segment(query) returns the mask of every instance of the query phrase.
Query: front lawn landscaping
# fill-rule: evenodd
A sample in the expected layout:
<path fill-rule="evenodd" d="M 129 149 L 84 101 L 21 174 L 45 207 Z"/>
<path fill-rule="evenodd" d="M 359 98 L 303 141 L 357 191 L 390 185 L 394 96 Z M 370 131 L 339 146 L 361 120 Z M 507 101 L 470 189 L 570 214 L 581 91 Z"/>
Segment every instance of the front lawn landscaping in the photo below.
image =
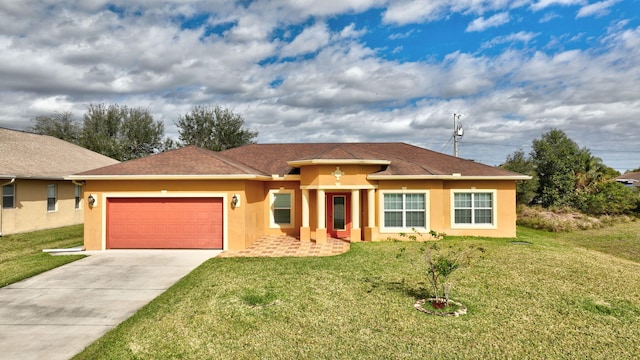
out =
<path fill-rule="evenodd" d="M 631 359 L 640 354 L 640 266 L 637 256 L 640 245 L 640 225 L 636 222 L 587 232 L 560 234 L 521 228 L 517 239 L 448 238 L 441 241 L 456 245 L 481 247 L 486 251 L 450 277 L 456 283 L 451 298 L 467 306 L 468 314 L 458 317 L 433 316 L 414 310 L 415 299 L 429 297 L 429 284 L 412 263 L 396 256 L 402 247 L 421 246 L 410 242 L 353 243 L 348 253 L 339 256 L 319 258 L 222 258 L 209 260 L 136 314 L 79 354 L 76 359 L 157 359 L 174 358 L 197 359 L 419 359 L 570 358 L 575 359 L 598 358 Z M 602 237 L 616 242 L 615 250 L 603 245 Z"/>
<path fill-rule="evenodd" d="M 83 225 L 72 226 L 12 235 L 0 236 L 0 287 L 16 282 L 84 257 L 84 255 L 75 255 L 55 256 L 42 252 L 43 249 L 66 248 L 83 245 Z"/>

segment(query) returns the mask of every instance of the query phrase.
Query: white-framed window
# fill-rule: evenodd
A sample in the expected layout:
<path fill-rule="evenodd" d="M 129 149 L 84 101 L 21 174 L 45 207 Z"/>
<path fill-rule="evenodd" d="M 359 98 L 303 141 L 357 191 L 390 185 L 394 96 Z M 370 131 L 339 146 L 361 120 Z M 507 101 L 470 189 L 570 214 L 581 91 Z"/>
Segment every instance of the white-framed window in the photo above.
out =
<path fill-rule="evenodd" d="M 496 190 L 452 190 L 452 228 L 462 228 L 466 227 L 477 228 L 496 228 Z"/>
<path fill-rule="evenodd" d="M 79 209 L 81 208 L 81 204 L 82 194 L 83 193 L 81 185 L 75 185 L 74 189 L 75 205 L 75 209 Z"/>
<path fill-rule="evenodd" d="M 53 184 L 49 184 L 47 187 L 47 211 L 56 211 L 57 209 L 57 185 Z"/>
<path fill-rule="evenodd" d="M 270 226 L 273 228 L 294 228 L 294 199 L 295 191 L 293 190 L 279 189 L 275 189 L 269 191 L 270 205 Z"/>
<path fill-rule="evenodd" d="M 7 209 L 16 207 L 15 206 L 15 184 L 10 184 L 2 187 L 2 208 Z"/>
<path fill-rule="evenodd" d="M 426 230 L 429 228 L 428 219 L 428 192 L 423 190 L 409 190 L 399 191 L 385 190 L 380 192 L 382 208 L 380 225 L 381 224 L 381 232 L 398 232 L 411 231 L 411 229 L 417 229 Z"/>

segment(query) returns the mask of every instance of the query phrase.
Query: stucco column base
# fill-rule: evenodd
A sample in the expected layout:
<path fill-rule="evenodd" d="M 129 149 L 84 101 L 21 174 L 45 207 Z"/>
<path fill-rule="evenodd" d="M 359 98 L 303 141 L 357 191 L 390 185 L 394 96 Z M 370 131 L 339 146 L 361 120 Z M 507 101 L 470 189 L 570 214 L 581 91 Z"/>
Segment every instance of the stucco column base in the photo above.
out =
<path fill-rule="evenodd" d="M 364 236 L 364 240 L 367 241 L 375 241 L 377 240 L 379 235 L 377 227 L 365 227 Z"/>
<path fill-rule="evenodd" d="M 320 228 L 316 229 L 316 243 L 319 244 L 326 244 L 327 242 L 327 232 L 326 228 Z"/>
<path fill-rule="evenodd" d="M 362 230 L 359 228 L 355 229 L 353 228 L 351 229 L 350 230 L 350 241 L 353 242 L 358 242 L 362 241 Z"/>
<path fill-rule="evenodd" d="M 310 242 L 311 240 L 311 231 L 310 227 L 301 227 L 300 230 L 300 241 L 303 242 Z"/>

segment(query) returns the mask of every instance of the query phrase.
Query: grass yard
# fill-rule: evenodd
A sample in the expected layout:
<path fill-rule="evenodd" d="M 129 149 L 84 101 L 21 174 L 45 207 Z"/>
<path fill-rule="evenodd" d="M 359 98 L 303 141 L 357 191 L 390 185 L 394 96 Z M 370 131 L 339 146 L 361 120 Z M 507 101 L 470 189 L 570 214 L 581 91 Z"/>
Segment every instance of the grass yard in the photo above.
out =
<path fill-rule="evenodd" d="M 503 358 L 637 359 L 640 347 L 640 223 L 636 222 L 598 230 L 566 234 L 554 234 L 521 228 L 517 240 L 531 245 L 514 244 L 513 239 L 445 239 L 442 244 L 482 246 L 486 252 L 451 276 L 456 285 L 451 297 L 467 305 L 468 314 L 457 318 L 426 315 L 413 309 L 415 299 L 429 295 L 423 278 L 412 261 L 396 257 L 402 247 L 414 248 L 418 243 L 353 243 L 350 253 L 324 258 L 225 258 L 209 260 L 132 317 L 79 354 L 76 359 L 164 359 L 173 358 L 196 359 L 405 359 L 438 358 L 484 359 Z"/>
<path fill-rule="evenodd" d="M 64 248 L 83 245 L 83 225 L 77 225 L 68 227 L 4 236 L 0 237 L 0 287 L 16 282 L 84 257 L 84 255 L 55 256 L 42 252 L 43 249 L 58 248 Z"/>

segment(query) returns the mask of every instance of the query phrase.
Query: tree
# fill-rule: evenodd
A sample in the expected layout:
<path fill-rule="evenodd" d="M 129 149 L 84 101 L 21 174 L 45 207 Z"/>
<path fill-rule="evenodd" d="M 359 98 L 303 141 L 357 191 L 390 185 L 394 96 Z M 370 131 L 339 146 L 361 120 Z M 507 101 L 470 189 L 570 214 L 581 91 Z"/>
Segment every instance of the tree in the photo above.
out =
<path fill-rule="evenodd" d="M 131 108 L 114 104 L 107 106 L 103 104 L 90 104 L 84 117 L 84 122 L 79 144 L 86 148 L 121 161 L 139 158 L 151 154 L 163 151 L 172 141 L 163 138 L 164 130 L 164 124 L 154 120 L 148 109 L 144 108 Z"/>
<path fill-rule="evenodd" d="M 516 200 L 518 204 L 530 204 L 536 196 L 538 188 L 538 180 L 535 163 L 532 159 L 527 157 L 522 149 L 520 149 L 507 156 L 506 162 L 499 166 L 504 169 L 526 175 L 532 176 L 532 180 L 522 180 L 517 182 L 516 187 Z"/>
<path fill-rule="evenodd" d="M 74 118 L 73 114 L 70 112 L 56 112 L 51 115 L 43 115 L 35 117 L 35 125 L 27 129 L 27 130 L 37 134 L 52 136 L 74 144 L 78 144 L 81 132 L 81 128 Z"/>
<path fill-rule="evenodd" d="M 576 179 L 575 175 L 576 165 L 581 151 L 577 144 L 567 137 L 565 133 L 558 129 L 553 129 L 543 134 L 540 139 L 534 139 L 531 154 L 530 154 L 536 165 L 539 181 L 539 185 L 538 196 L 541 203 L 544 207 L 554 207 L 573 206 L 575 198 Z"/>
<path fill-rule="evenodd" d="M 179 139 L 183 145 L 193 145 L 215 151 L 220 151 L 254 143 L 259 132 L 243 128 L 244 120 L 241 115 L 233 113 L 230 109 L 223 109 L 218 106 L 213 107 L 209 106 L 195 105 L 190 113 L 180 116 L 178 124 L 179 129 Z"/>

